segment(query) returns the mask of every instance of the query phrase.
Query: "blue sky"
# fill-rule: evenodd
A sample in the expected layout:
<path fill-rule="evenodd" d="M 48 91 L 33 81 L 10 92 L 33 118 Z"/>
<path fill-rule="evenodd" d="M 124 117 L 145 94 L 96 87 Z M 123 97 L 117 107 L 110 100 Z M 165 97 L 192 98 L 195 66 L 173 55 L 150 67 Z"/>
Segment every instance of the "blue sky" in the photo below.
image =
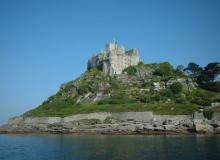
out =
<path fill-rule="evenodd" d="M 124 44 L 126 48 L 130 48 L 135 47 L 139 49 L 142 60 L 146 63 L 151 63 L 164 61 L 168 61 L 175 65 L 182 64 L 186 66 L 191 61 L 195 62 L 203 66 L 212 61 L 220 61 L 220 0 L 110 0 L 23 0 L 0 0 L 0 75 L 0 123 L 6 122 L 9 117 L 18 115 L 37 106 L 49 96 L 57 92 L 61 84 L 77 77 L 86 70 L 86 64 L 92 53 L 97 52 L 108 42 L 115 38 L 118 42 Z"/>

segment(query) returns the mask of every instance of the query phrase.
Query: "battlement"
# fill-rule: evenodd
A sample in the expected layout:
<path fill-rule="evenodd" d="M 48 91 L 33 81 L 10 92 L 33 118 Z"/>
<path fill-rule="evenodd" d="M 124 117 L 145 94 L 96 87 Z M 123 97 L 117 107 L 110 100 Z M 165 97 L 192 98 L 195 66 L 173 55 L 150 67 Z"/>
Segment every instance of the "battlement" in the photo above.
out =
<path fill-rule="evenodd" d="M 116 49 L 117 49 L 117 43 L 115 42 L 111 42 L 107 44 L 106 45 L 106 52 L 112 51 Z"/>
<path fill-rule="evenodd" d="M 128 66 L 132 66 L 137 65 L 140 61 L 140 59 L 138 51 L 136 48 L 132 48 L 132 49 L 126 51 L 124 47 L 121 44 L 120 48 L 117 43 L 115 41 L 107 44 L 104 50 L 101 50 L 101 52 L 92 57 L 88 62 L 87 67 L 89 69 L 94 67 L 101 68 L 105 74 L 109 75 L 120 74 L 122 73 L 123 69 L 127 68 Z"/>

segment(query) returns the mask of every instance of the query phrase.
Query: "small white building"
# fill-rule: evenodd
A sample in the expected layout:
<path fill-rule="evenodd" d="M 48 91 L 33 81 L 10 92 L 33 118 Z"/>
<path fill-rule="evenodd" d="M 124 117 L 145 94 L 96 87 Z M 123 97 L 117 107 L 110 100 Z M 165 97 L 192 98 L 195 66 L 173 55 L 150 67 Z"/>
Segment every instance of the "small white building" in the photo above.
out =
<path fill-rule="evenodd" d="M 138 64 L 140 61 L 140 59 L 138 51 L 136 48 L 131 49 L 126 51 L 124 47 L 123 46 L 119 47 L 118 46 L 116 42 L 111 42 L 107 44 L 105 49 L 103 50 L 98 54 L 93 56 L 88 62 L 87 68 L 89 69 L 95 67 L 102 69 L 105 74 L 110 75 L 121 74 L 123 70 L 129 66 L 131 66 L 138 65 Z"/>

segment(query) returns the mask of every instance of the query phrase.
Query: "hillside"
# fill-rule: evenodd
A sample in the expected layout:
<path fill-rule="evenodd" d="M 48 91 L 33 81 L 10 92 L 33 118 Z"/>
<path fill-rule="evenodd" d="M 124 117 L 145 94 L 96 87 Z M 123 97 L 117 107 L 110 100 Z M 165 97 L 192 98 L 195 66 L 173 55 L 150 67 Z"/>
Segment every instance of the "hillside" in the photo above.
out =
<path fill-rule="evenodd" d="M 92 68 L 84 73 L 78 78 L 76 80 L 70 81 L 62 85 L 57 93 L 46 100 L 38 107 L 23 114 L 26 116 L 63 116 L 80 113 L 99 112 L 112 112 L 135 111 L 153 111 L 158 114 L 190 114 L 199 108 L 200 105 L 205 106 L 209 105 L 213 102 L 219 101 L 220 95 L 214 92 L 212 92 L 199 88 L 195 82 L 188 76 L 174 68 L 172 65 L 167 62 L 155 64 L 146 64 L 140 63 L 136 66 L 131 66 L 125 69 L 122 74 L 112 76 L 106 75 L 97 68 Z"/>

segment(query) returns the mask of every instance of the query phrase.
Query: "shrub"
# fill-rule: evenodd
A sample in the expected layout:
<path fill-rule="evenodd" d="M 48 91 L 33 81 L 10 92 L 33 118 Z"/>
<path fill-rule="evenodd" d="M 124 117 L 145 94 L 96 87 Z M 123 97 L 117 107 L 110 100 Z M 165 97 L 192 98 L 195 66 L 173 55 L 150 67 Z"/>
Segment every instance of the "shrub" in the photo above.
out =
<path fill-rule="evenodd" d="M 136 102 L 135 99 L 129 98 L 125 96 L 126 97 L 117 97 L 119 98 L 114 97 L 103 99 L 98 102 L 99 105 L 104 104 L 123 104 L 132 103 Z"/>
<path fill-rule="evenodd" d="M 138 64 L 138 66 L 144 65 L 144 64 L 141 60 Z"/>
<path fill-rule="evenodd" d="M 171 64 L 167 62 L 163 62 L 163 63 L 158 64 L 158 68 L 155 70 L 154 75 L 162 76 L 166 76 L 171 75 L 174 73 L 174 69 L 172 65 Z"/>
<path fill-rule="evenodd" d="M 186 102 L 186 99 L 184 95 L 183 94 L 179 94 L 175 96 L 175 102 L 177 103 L 181 103 L 181 104 Z"/>
<path fill-rule="evenodd" d="M 180 65 L 178 65 L 175 71 L 175 73 L 179 75 L 183 75 L 184 73 L 184 66 Z"/>
<path fill-rule="evenodd" d="M 210 104 L 210 100 L 206 97 L 207 98 L 198 97 L 194 97 L 192 101 L 191 102 L 202 106 L 206 106 Z"/>
<path fill-rule="evenodd" d="M 159 95 L 154 95 L 150 97 L 151 102 L 160 102 L 161 98 L 161 96 Z"/>
<path fill-rule="evenodd" d="M 173 93 L 176 94 L 177 94 L 182 92 L 182 88 L 183 88 L 181 83 L 179 82 L 173 82 L 175 83 L 171 84 L 170 88 Z"/>
<path fill-rule="evenodd" d="M 125 72 L 129 75 L 135 75 L 137 71 L 137 70 L 134 66 L 130 66 L 126 68 L 122 71 Z"/>
<path fill-rule="evenodd" d="M 220 92 L 220 81 L 215 81 L 217 82 L 211 82 L 200 86 L 203 88 L 211 91 L 217 92 Z"/>
<path fill-rule="evenodd" d="M 173 91 L 172 93 L 171 89 L 167 88 L 168 89 L 163 90 L 160 92 L 161 96 L 166 97 L 172 98 L 173 96 Z"/>
<path fill-rule="evenodd" d="M 163 69 L 157 68 L 154 72 L 153 74 L 159 76 L 163 76 L 164 74 L 162 70 Z"/>
<path fill-rule="evenodd" d="M 115 78 L 116 77 L 110 77 L 109 83 L 111 87 L 111 88 L 118 89 L 119 89 L 120 85 L 119 87 L 119 84 Z"/>
<path fill-rule="evenodd" d="M 203 106 L 210 105 L 210 104 L 212 100 L 213 94 L 210 92 L 203 90 L 198 89 L 197 91 L 193 93 L 193 98 L 191 102 L 194 103 L 198 104 Z"/>
<path fill-rule="evenodd" d="M 151 101 L 151 100 L 150 96 L 146 95 L 142 95 L 144 96 L 139 96 L 138 99 L 140 102 L 145 103 L 150 103 Z"/>
<path fill-rule="evenodd" d="M 80 86 L 79 86 L 77 90 L 79 95 L 82 95 L 88 92 L 89 90 L 88 86 L 86 85 L 82 85 Z"/>
<path fill-rule="evenodd" d="M 208 109 L 206 110 L 204 110 L 203 113 L 204 117 L 208 119 L 209 120 L 211 120 L 213 116 L 213 111 Z"/>

